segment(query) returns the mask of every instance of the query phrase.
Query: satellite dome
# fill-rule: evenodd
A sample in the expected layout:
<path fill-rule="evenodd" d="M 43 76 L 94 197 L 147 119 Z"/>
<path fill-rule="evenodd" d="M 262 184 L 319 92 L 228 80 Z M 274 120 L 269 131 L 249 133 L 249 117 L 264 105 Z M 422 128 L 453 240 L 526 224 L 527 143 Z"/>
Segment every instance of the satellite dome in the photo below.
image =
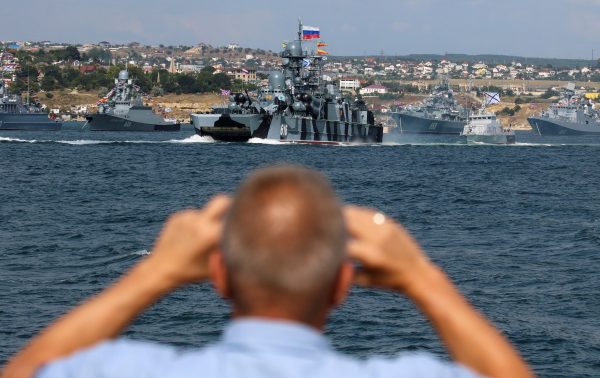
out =
<path fill-rule="evenodd" d="M 119 72 L 118 79 L 121 80 L 128 80 L 129 78 L 129 74 L 127 70 L 123 70 Z"/>
<path fill-rule="evenodd" d="M 292 57 L 299 57 L 303 55 L 302 53 L 302 49 L 300 41 L 295 41 L 288 43 L 286 49 L 288 51 Z"/>
<path fill-rule="evenodd" d="M 269 81 L 269 88 L 272 90 L 281 89 L 282 91 L 285 87 L 285 80 L 283 74 L 280 72 L 274 72 L 269 75 L 268 83 Z"/>

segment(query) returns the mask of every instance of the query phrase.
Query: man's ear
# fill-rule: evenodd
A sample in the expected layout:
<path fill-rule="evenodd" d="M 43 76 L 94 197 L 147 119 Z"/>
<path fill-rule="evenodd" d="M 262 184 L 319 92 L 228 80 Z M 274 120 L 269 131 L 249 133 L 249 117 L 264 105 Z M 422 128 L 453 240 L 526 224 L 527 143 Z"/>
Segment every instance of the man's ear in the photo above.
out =
<path fill-rule="evenodd" d="M 351 261 L 347 260 L 340 267 L 333 293 L 332 297 L 331 302 L 332 307 L 336 307 L 340 305 L 344 302 L 348 295 L 350 289 L 353 283 L 354 273 L 354 269 Z"/>
<path fill-rule="evenodd" d="M 225 264 L 223 255 L 221 251 L 214 251 L 209 257 L 209 271 L 211 280 L 214 287 L 217 292 L 222 298 L 226 299 L 230 299 L 230 289 L 228 281 L 228 273 Z"/>

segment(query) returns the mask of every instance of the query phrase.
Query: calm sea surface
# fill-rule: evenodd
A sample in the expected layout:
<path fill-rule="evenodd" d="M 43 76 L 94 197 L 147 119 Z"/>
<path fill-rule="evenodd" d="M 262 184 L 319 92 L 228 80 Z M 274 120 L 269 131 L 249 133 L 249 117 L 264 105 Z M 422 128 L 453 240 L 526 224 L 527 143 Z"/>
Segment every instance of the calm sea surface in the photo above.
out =
<path fill-rule="evenodd" d="M 193 135 L 190 128 L 175 134 L 135 134 L 87 133 L 73 128 L 53 133 L 0 133 L 0 366 L 33 335 L 54 318 L 107 285 L 148 253 L 165 218 L 175 210 L 202 205 L 213 193 L 233 191 L 249 170 L 276 162 L 297 162 L 326 172 L 345 201 L 379 208 L 407 225 L 433 259 L 443 267 L 469 299 L 509 337 L 541 377 L 588 377 L 600 375 L 600 138 L 545 138 L 520 133 L 517 146 L 469 146 L 456 144 L 456 140 L 402 141 L 398 145 L 350 147 L 212 143 Z M 417 348 L 448 356 L 436 336 L 411 303 L 395 294 L 355 288 L 346 304 L 333 314 L 327 333 L 337 349 L 360 357 L 372 353 L 392 354 Z M 173 293 L 142 315 L 126 333 L 128 337 L 153 340 L 188 347 L 199 347 L 216 339 L 228 317 L 228 305 L 218 298 L 208 285 L 196 285 Z"/>

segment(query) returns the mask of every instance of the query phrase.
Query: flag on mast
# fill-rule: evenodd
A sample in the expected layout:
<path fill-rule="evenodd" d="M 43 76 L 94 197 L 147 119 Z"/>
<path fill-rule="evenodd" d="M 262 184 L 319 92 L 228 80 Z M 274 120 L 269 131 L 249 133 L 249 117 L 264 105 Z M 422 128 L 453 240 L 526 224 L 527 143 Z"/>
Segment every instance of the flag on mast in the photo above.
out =
<path fill-rule="evenodd" d="M 330 53 L 326 51 L 321 49 L 317 49 L 317 54 L 322 55 L 327 55 Z"/>
<path fill-rule="evenodd" d="M 328 46 L 328 44 L 323 42 L 318 42 L 317 45 L 317 47 L 324 47 Z"/>
<path fill-rule="evenodd" d="M 500 94 L 495 92 L 484 92 L 484 101 L 486 106 L 489 105 L 495 104 L 500 102 Z"/>
<path fill-rule="evenodd" d="M 308 26 L 304 26 L 303 24 L 302 29 L 302 39 L 306 40 L 315 39 L 319 39 L 320 37 L 320 31 L 318 27 Z"/>

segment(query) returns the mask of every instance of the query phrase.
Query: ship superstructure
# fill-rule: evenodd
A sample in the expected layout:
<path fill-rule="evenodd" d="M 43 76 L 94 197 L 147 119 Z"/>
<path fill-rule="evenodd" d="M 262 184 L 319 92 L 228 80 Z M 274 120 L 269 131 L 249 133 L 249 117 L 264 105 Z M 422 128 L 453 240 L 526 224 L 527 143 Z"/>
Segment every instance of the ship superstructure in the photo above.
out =
<path fill-rule="evenodd" d="M 84 127 L 92 131 L 140 131 L 144 132 L 157 131 L 180 131 L 180 124 L 175 122 L 168 122 L 153 112 L 151 107 L 144 105 L 140 89 L 133 82 L 127 70 L 121 70 L 115 80 L 115 87 L 104 97 L 98 103 L 98 112 L 86 117 L 88 121 Z"/>
<path fill-rule="evenodd" d="M 9 92 L 5 85 L 4 80 L 0 80 L 0 130 L 15 130 L 38 131 L 55 131 L 61 129 L 62 123 L 61 121 L 50 119 L 48 113 L 46 113 L 40 103 L 23 102 L 22 97 L 18 95 Z"/>
<path fill-rule="evenodd" d="M 396 121 L 398 128 L 396 130 L 402 134 L 440 134 L 459 135 L 462 131 L 468 119 L 468 110 L 458 103 L 450 86 L 448 79 L 444 78 L 440 84 L 434 88 L 433 93 L 422 102 L 415 105 L 410 105 L 398 111 L 391 113 L 391 117 Z"/>
<path fill-rule="evenodd" d="M 375 124 L 373 114 L 362 99 L 352 101 L 341 93 L 337 86 L 322 75 L 322 67 L 326 52 L 319 48 L 325 44 L 317 42 L 317 50 L 310 52 L 305 49 L 304 43 L 308 39 L 317 39 L 320 35 L 318 28 L 304 27 L 299 24 L 298 39 L 286 43 L 281 56 L 281 68 L 269 74 L 268 85 L 259 89 L 254 97 L 247 92 L 231 94 L 227 109 L 215 109 L 212 114 L 191 114 L 192 122 L 198 134 L 210 136 L 217 140 L 228 141 L 246 141 L 251 138 L 263 138 L 290 142 L 313 143 L 381 143 L 383 136 L 383 126 Z"/>
<path fill-rule="evenodd" d="M 574 89 L 574 85 L 569 85 L 564 91 L 561 100 L 557 103 L 552 105 L 538 116 L 529 117 L 528 120 L 534 133 L 541 135 L 600 135 L 600 112 L 594 108 L 592 102 L 577 94 Z"/>
<path fill-rule="evenodd" d="M 461 134 L 466 140 L 468 144 L 514 144 L 516 140 L 515 132 L 511 129 L 506 129 L 502 127 L 495 114 L 482 108 L 480 111 L 469 116 L 469 122 L 465 125 Z"/>

